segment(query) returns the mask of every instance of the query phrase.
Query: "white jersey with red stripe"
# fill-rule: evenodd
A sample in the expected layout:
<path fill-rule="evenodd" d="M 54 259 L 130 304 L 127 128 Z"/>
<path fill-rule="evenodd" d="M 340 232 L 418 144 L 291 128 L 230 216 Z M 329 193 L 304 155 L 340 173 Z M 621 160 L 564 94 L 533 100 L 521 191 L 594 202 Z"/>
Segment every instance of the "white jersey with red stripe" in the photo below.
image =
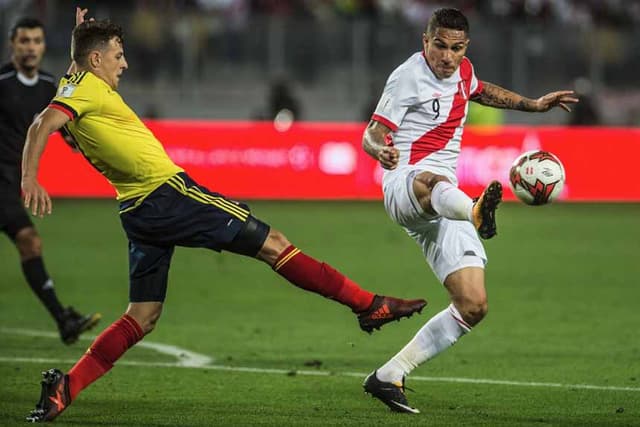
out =
<path fill-rule="evenodd" d="M 465 57 L 458 68 L 450 78 L 438 79 L 428 65 L 423 52 L 417 52 L 392 72 L 388 79 L 372 119 L 388 126 L 392 131 L 392 143 L 400 152 L 398 170 L 414 169 L 430 171 L 445 176 L 457 185 L 456 170 L 464 124 L 467 115 L 469 98 L 482 90 L 482 83 L 475 75 L 471 62 Z M 385 170 L 385 175 L 395 172 Z"/>

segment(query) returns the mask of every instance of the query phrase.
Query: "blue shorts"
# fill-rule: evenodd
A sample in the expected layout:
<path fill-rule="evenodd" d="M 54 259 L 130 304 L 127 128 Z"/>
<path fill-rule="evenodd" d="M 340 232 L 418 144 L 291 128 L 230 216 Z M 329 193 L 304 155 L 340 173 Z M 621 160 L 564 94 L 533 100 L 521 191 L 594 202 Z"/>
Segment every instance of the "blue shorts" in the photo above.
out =
<path fill-rule="evenodd" d="M 200 247 L 218 251 L 228 249 L 234 240 L 252 218 L 248 206 L 228 199 L 199 185 L 185 173 L 178 173 L 144 198 L 124 201 L 120 204 L 120 220 L 129 240 L 130 302 L 164 301 L 166 295 L 168 271 L 175 246 Z M 266 239 L 269 229 L 265 225 L 257 237 L 253 236 L 255 247 L 259 249 Z"/>

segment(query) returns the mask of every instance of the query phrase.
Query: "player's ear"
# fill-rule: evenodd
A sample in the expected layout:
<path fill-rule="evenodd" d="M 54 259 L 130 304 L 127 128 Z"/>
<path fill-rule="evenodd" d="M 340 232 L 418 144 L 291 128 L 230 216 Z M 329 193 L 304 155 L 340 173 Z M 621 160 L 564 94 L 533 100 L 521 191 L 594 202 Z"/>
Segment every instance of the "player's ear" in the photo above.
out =
<path fill-rule="evenodd" d="M 98 68 L 100 64 L 102 59 L 101 57 L 101 53 L 96 50 L 89 53 L 88 61 L 92 68 Z"/>

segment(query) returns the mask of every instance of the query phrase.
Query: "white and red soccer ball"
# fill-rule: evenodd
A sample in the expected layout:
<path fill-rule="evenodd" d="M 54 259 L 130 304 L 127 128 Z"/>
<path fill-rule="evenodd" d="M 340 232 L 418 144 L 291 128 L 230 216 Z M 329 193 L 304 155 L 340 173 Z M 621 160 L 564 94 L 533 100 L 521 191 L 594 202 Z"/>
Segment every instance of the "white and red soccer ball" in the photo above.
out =
<path fill-rule="evenodd" d="M 509 176 L 509 180 L 511 188 L 516 197 L 526 204 L 533 205 L 541 205 L 549 203 L 556 199 L 561 192 L 563 188 L 565 180 L 565 173 L 563 165 L 557 157 L 551 153 L 544 151 L 537 150 L 524 153 L 515 160 L 510 170 Z"/>

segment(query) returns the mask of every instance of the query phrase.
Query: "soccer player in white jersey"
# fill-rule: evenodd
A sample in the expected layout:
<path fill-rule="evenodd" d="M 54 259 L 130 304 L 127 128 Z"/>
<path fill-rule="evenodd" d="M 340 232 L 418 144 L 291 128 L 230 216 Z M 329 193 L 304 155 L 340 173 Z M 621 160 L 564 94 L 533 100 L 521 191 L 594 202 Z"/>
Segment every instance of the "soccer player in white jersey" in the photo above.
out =
<path fill-rule="evenodd" d="M 481 321 L 487 312 L 487 299 L 484 281 L 484 267 L 488 259 L 478 235 L 487 240 L 496 234 L 495 211 L 502 198 L 502 187 L 498 181 L 491 182 L 475 202 L 457 187 L 456 168 L 469 100 L 488 106 L 532 112 L 545 112 L 557 106 L 569 111 L 568 105 L 579 101 L 571 90 L 550 93 L 537 99 L 530 99 L 477 78 L 470 60 L 465 55 L 469 42 L 469 26 L 466 18 L 458 9 L 442 8 L 434 12 L 423 35 L 423 50 L 413 55 L 391 73 L 375 111 L 363 137 L 363 149 L 384 167 L 383 189 L 385 209 L 393 220 L 404 228 L 421 247 L 428 263 L 449 294 L 452 303 L 429 320 L 403 349 L 365 379 L 364 390 L 396 412 L 419 413 L 418 409 L 410 407 L 404 393 L 404 378 L 414 369 L 449 347 Z"/>

